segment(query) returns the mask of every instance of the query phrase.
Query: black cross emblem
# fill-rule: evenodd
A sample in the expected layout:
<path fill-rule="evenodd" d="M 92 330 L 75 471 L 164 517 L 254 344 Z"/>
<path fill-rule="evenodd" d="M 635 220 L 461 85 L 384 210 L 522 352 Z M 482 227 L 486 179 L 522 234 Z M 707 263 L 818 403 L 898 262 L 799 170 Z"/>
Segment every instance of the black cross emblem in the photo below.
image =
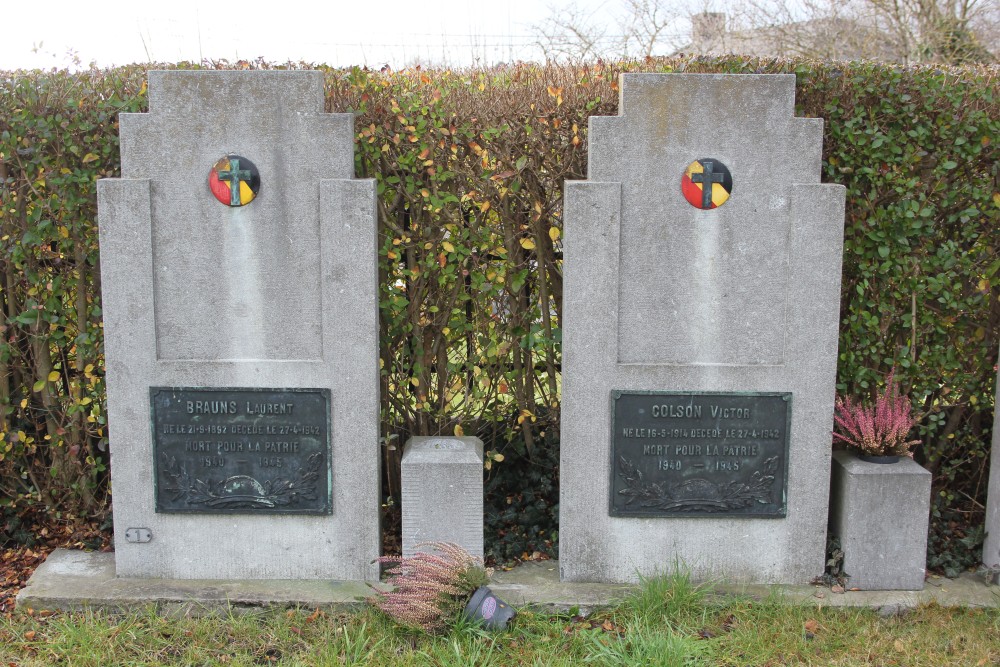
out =
<path fill-rule="evenodd" d="M 696 173 L 691 175 L 691 182 L 703 184 L 702 203 L 702 209 L 710 209 L 712 206 L 712 183 L 722 183 L 724 180 L 724 175 L 720 173 L 713 173 L 714 166 L 712 160 L 706 160 L 702 162 L 704 170 L 702 173 Z"/>
<path fill-rule="evenodd" d="M 250 179 L 252 174 L 250 170 L 244 169 L 240 169 L 239 159 L 230 158 L 230 169 L 226 170 L 219 170 L 218 175 L 219 179 L 223 181 L 229 180 L 230 185 L 231 195 L 230 206 L 241 206 L 240 189 L 240 185 L 241 181 Z"/>

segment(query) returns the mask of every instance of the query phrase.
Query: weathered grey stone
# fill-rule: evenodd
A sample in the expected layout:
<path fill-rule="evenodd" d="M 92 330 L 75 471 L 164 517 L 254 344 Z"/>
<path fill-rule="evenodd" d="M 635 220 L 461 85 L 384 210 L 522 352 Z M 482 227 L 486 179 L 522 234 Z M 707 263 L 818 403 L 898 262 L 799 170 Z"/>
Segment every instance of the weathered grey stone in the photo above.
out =
<path fill-rule="evenodd" d="M 483 442 L 475 437 L 416 436 L 409 439 L 405 445 L 401 464 L 402 526 L 402 556 L 410 556 L 419 551 L 427 551 L 420 544 L 430 542 L 445 542 L 457 544 L 476 556 L 484 556 L 483 493 Z"/>
<path fill-rule="evenodd" d="M 324 114 L 323 75 L 318 72 L 153 72 L 149 73 L 150 113 L 121 115 L 122 178 L 99 181 L 98 192 L 117 573 L 124 577 L 240 579 L 376 579 L 380 546 L 379 526 L 377 312 L 375 185 L 373 180 L 353 180 L 353 120 L 350 114 Z M 149 393 L 150 386 L 316 388 L 331 390 L 332 516 L 240 514 L 212 515 L 155 513 Z M 215 201 L 207 186 L 209 171 L 218 159 L 235 152 L 255 162 L 263 181 L 257 198 L 246 207 L 230 208 Z M 127 528 L 148 528 L 153 540 L 139 544 L 123 539 Z"/>
<path fill-rule="evenodd" d="M 751 582 L 808 582 L 824 570 L 843 229 L 844 187 L 820 183 L 822 120 L 794 118 L 794 76 L 630 74 L 622 76 L 620 116 L 590 118 L 588 180 L 566 184 L 564 249 L 563 394 L 561 435 L 560 562 L 562 578 L 571 581 L 631 581 L 684 564 L 696 578 Z M 640 391 L 792 392 L 786 518 L 613 518 L 609 516 L 610 398 L 611 390 Z M 728 166 L 734 181 L 731 198 L 722 207 L 705 211 L 690 206 L 680 192 L 681 177 L 691 161 L 714 157 Z"/>
<path fill-rule="evenodd" d="M 906 456 L 891 464 L 868 463 L 848 451 L 834 451 L 833 458 L 830 523 L 830 534 L 839 538 L 844 557 L 842 568 L 848 579 L 847 587 L 863 590 L 923 590 L 926 569 L 926 551 L 932 474 Z"/>
<path fill-rule="evenodd" d="M 886 604 L 878 607 L 876 611 L 879 616 L 883 618 L 905 617 L 913 612 L 914 607 L 901 604 L 896 603 L 892 604 Z"/>
<path fill-rule="evenodd" d="M 327 608 L 340 610 L 355 609 L 364 605 L 363 599 L 372 592 L 365 583 L 354 581 L 233 580 L 123 578 L 115 573 L 116 554 L 56 549 L 36 570 L 17 598 L 17 605 L 23 608 L 74 611 L 91 608 L 133 613 L 140 605 L 155 604 L 160 612 L 170 611 L 187 615 L 200 615 L 248 608 L 271 607 Z"/>
<path fill-rule="evenodd" d="M 993 427 L 992 446 L 985 526 L 985 537 L 983 555 L 983 564 L 994 570 L 1000 570 L 1000 370 L 998 371 L 994 420 Z"/>
<path fill-rule="evenodd" d="M 156 604 L 159 613 L 172 612 L 180 614 L 237 613 L 242 609 L 261 607 L 331 608 L 340 610 L 360 607 L 371 589 L 359 582 L 317 582 L 280 580 L 240 581 L 149 579 L 128 579 L 115 576 L 114 553 L 81 552 L 56 549 L 35 572 L 16 598 L 19 608 L 60 610 L 100 609 L 131 611 L 144 604 Z M 809 585 L 768 586 L 713 583 L 703 587 L 709 594 L 780 600 L 789 605 L 884 608 L 902 610 L 933 603 L 947 607 L 1000 607 L 1000 595 L 973 573 L 964 573 L 957 579 L 931 578 L 923 591 L 849 591 L 842 595 L 828 595 L 828 589 Z M 535 561 L 520 564 L 511 571 L 495 571 L 489 584 L 494 593 L 513 605 L 586 614 L 595 609 L 614 604 L 639 589 L 634 585 L 560 582 L 558 561 Z"/>

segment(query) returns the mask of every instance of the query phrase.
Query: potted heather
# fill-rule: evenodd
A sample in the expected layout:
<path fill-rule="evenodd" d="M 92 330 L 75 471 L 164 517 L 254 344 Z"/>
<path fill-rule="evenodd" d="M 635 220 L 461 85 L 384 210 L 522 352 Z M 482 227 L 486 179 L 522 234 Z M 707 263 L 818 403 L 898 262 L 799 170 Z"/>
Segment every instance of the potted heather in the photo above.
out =
<path fill-rule="evenodd" d="M 838 396 L 835 402 L 833 441 L 838 447 L 833 451 L 829 528 L 831 537 L 838 539 L 843 556 L 841 569 L 847 579 L 849 588 L 864 590 L 921 590 L 924 584 L 931 485 L 931 474 L 912 460 L 912 447 L 919 441 L 907 439 L 914 422 L 908 397 L 901 395 L 892 372 L 886 378 L 884 388 L 871 403 Z"/>
<path fill-rule="evenodd" d="M 449 543 L 427 543 L 416 546 L 425 550 L 408 557 L 390 556 L 381 557 L 377 561 L 391 566 L 387 573 L 388 590 L 377 589 L 370 602 L 402 625 L 432 633 L 442 630 L 461 615 L 468 619 L 481 622 L 489 629 L 503 629 L 516 614 L 512 608 L 494 595 L 487 585 L 488 575 L 481 558 L 473 556 L 460 546 Z"/>
<path fill-rule="evenodd" d="M 856 401 L 849 397 L 836 396 L 833 435 L 835 443 L 839 442 L 855 453 L 863 460 L 875 463 L 895 463 L 903 456 L 912 457 L 911 448 L 920 440 L 906 440 L 907 436 L 916 421 L 911 416 L 911 406 L 908 397 L 900 396 L 893 370 L 887 377 L 884 392 L 877 396 L 874 404 Z"/>

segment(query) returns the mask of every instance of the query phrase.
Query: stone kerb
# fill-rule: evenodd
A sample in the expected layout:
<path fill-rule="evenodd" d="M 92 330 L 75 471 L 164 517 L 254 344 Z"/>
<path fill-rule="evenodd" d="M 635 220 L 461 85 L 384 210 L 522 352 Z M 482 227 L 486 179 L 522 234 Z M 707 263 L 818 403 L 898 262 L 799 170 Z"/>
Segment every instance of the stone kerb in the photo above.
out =
<path fill-rule="evenodd" d="M 623 74 L 619 116 L 590 118 L 588 180 L 565 185 L 563 398 L 561 435 L 560 566 L 564 581 L 630 582 L 682 563 L 697 577 L 766 583 L 800 583 L 822 573 L 824 566 L 845 192 L 841 186 L 820 184 L 822 119 L 794 118 L 794 76 L 737 75 Z M 775 392 L 791 394 L 787 471 L 784 518 L 687 517 L 625 518 L 609 515 L 612 421 L 613 392 Z M 689 204 L 682 191 L 682 177 L 694 162 L 707 157 L 728 167 L 732 181 L 728 202 L 706 211 Z M 683 466 L 696 460 L 680 457 Z"/>
<path fill-rule="evenodd" d="M 376 224 L 374 180 L 353 180 L 353 116 L 324 113 L 323 75 L 319 72 L 154 72 L 149 73 L 150 113 L 121 115 L 122 178 L 99 181 L 98 193 L 117 574 L 124 577 L 359 580 L 377 578 L 376 559 L 380 551 L 379 521 Z M 328 393 L 329 414 L 315 426 L 330 443 L 322 464 L 329 483 L 329 513 L 285 515 L 257 510 L 271 501 L 263 497 L 254 508 L 228 513 L 165 513 L 155 509 L 156 488 L 150 393 L 152 387 L 291 390 L 309 388 Z M 214 164 L 235 153 L 253 162 L 260 174 L 259 192 L 249 204 L 233 208 L 212 195 L 209 176 Z M 247 476 L 227 467 L 196 471 L 209 484 L 248 485 Z M 217 454 L 224 437 L 191 437 L 191 448 L 207 447 Z M 288 481 L 304 473 L 304 462 L 286 456 Z M 226 449 L 250 448 L 256 443 L 244 437 L 233 439 Z M 292 451 L 294 438 L 282 438 L 284 451 Z M 256 445 L 274 450 L 279 445 L 267 440 Z"/>

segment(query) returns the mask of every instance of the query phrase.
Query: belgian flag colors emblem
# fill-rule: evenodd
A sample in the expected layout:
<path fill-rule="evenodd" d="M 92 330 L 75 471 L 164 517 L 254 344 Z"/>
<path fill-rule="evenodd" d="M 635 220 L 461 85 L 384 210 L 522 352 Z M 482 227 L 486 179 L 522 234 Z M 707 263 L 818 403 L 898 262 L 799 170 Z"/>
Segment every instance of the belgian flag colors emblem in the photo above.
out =
<path fill-rule="evenodd" d="M 687 201 L 694 207 L 705 210 L 717 208 L 727 201 L 732 191 L 732 177 L 727 167 L 719 160 L 707 158 L 703 158 L 691 163 L 687 168 L 682 178 L 682 192 Z"/>
<path fill-rule="evenodd" d="M 218 160 L 210 171 L 208 182 L 212 193 L 221 202 L 229 206 L 236 207 L 246 205 L 254 199 L 260 189 L 260 177 L 256 166 L 249 160 L 238 155 L 230 154 Z"/>

